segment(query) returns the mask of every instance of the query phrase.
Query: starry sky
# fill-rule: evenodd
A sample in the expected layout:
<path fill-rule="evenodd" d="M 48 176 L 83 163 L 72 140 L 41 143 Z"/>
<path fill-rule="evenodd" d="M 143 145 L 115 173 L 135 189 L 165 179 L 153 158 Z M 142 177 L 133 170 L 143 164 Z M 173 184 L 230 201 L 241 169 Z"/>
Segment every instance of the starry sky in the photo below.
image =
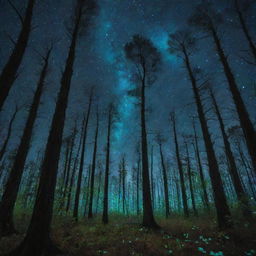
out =
<path fill-rule="evenodd" d="M 169 114 L 174 108 L 177 113 L 180 133 L 191 134 L 191 126 L 190 117 L 195 114 L 192 91 L 184 68 L 181 59 L 168 53 L 168 35 L 187 26 L 187 20 L 195 7 L 200 1 L 192 0 L 99 0 L 99 13 L 93 18 L 92 23 L 86 34 L 81 36 L 77 47 L 76 58 L 68 108 L 65 135 L 69 133 L 76 117 L 81 120 L 88 103 L 88 91 L 91 86 L 95 86 L 96 95 L 94 107 L 98 102 L 101 111 L 100 136 L 101 149 L 104 149 L 105 141 L 106 107 L 109 102 L 113 101 L 117 102 L 117 111 L 120 117 L 116 120 L 113 132 L 113 155 L 112 163 L 118 163 L 120 154 L 126 153 L 132 166 L 135 147 L 139 139 L 139 124 L 137 103 L 136 99 L 128 95 L 128 91 L 135 87 L 132 77 L 131 66 L 125 58 L 123 48 L 126 43 L 130 41 L 134 34 L 140 34 L 150 39 L 160 52 L 162 56 L 162 62 L 157 81 L 147 91 L 147 105 L 148 109 L 147 120 L 150 144 L 154 143 L 154 137 L 157 132 L 162 133 L 166 138 L 165 150 L 171 160 L 172 153 L 169 149 L 173 147 L 169 119 Z M 31 158 L 38 149 L 42 149 L 46 139 L 54 108 L 55 101 L 60 82 L 61 72 L 64 66 L 69 44 L 66 28 L 71 16 L 73 4 L 73 0 L 39 0 L 36 6 L 32 23 L 37 27 L 32 32 L 27 50 L 20 69 L 20 74 L 12 90 L 0 117 L 2 122 L 8 122 L 14 109 L 15 102 L 20 105 L 30 104 L 38 77 L 41 63 L 35 50 L 42 52 L 49 41 L 53 40 L 55 45 L 50 64 L 50 69 L 33 137 L 33 149 L 30 153 Z M 248 50 L 248 46 L 240 29 L 235 15 L 229 10 L 233 4 L 231 0 L 218 1 L 214 0 L 214 5 L 217 10 L 223 12 L 225 24 L 221 26 L 220 34 L 223 40 L 223 45 L 228 55 L 248 109 L 254 122 L 256 118 L 256 96 L 252 88 L 256 78 L 255 67 L 244 62 L 240 57 L 244 50 Z M 227 89 L 223 73 L 210 38 L 205 38 L 198 43 L 197 49 L 192 59 L 194 66 L 202 68 L 211 78 L 215 88 L 227 126 L 234 124 L 236 118 L 233 111 L 232 101 Z M 20 29 L 19 21 L 11 9 L 6 0 L 0 0 L 0 70 L 5 64 L 13 46 L 6 36 L 6 32 L 15 39 Z M 15 132 L 9 150 L 17 147 L 27 113 L 24 107 L 20 112 L 15 125 Z M 247 23 L 255 40 L 256 11 L 254 6 L 247 14 Z M 88 148 L 92 147 L 92 136 L 95 122 L 95 106 L 89 127 Z M 18 9 L 24 11 L 26 1 L 13 0 Z M 209 125 L 213 128 L 216 124 L 210 121 Z M 218 137 L 212 128 L 213 136 Z M 4 129 L 1 134 L 7 134 Z M 194 30 L 195 35 L 199 32 Z"/>

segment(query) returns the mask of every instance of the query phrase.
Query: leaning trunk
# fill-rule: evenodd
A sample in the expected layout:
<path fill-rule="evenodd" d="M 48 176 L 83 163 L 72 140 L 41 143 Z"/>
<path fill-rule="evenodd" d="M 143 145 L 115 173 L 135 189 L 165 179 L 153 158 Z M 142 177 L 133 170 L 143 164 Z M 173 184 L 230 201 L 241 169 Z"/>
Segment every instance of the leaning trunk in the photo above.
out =
<path fill-rule="evenodd" d="M 10 56 L 8 61 L 4 67 L 1 74 L 0 75 L 0 112 L 8 95 L 11 88 L 17 77 L 17 73 L 23 58 L 28 42 L 31 30 L 31 25 L 35 0 L 29 0 L 27 7 L 25 16 L 23 20 L 22 21 L 22 28 L 17 41 L 12 52 L 11 56 Z"/>
<path fill-rule="evenodd" d="M 31 141 L 33 128 L 37 115 L 38 109 L 40 105 L 40 101 L 44 86 L 48 68 L 48 62 L 51 51 L 50 49 L 47 53 L 45 60 L 36 91 L 34 97 L 33 102 L 30 109 L 28 118 L 26 122 L 23 134 L 15 157 L 13 166 L 10 172 L 8 180 L 2 198 L 0 205 L 0 235 L 9 235 L 15 232 L 13 221 L 13 213 L 15 204 L 17 197 L 20 184 L 24 168 Z"/>
<path fill-rule="evenodd" d="M 231 216 L 224 190 L 219 168 L 214 150 L 205 115 L 202 104 L 201 99 L 197 86 L 196 80 L 192 71 L 189 58 L 185 48 L 182 50 L 184 51 L 185 61 L 186 67 L 190 78 L 195 99 L 199 118 L 203 135 L 207 156 L 209 168 L 209 172 L 211 180 L 213 191 L 214 201 L 216 209 L 219 229 L 226 228 L 231 226 L 232 224 L 230 220 Z"/>
<path fill-rule="evenodd" d="M 75 52 L 79 29 L 82 12 L 80 8 L 76 21 L 72 37 L 71 45 L 69 51 L 68 57 L 63 75 L 62 76 L 61 85 L 49 134 L 44 157 L 42 165 L 38 191 L 31 220 L 25 237 L 22 243 L 11 255 L 12 256 L 16 255 L 21 256 L 34 255 L 32 256 L 50 255 L 59 252 L 50 240 L 50 228 L 52 219 L 54 198 L 59 160 L 61 148 L 63 132 L 64 128 L 66 111 L 72 76 L 75 57 Z"/>
<path fill-rule="evenodd" d="M 251 159 L 252 165 L 255 173 L 256 175 L 256 132 L 251 121 L 245 105 L 240 93 L 239 89 L 234 76 L 232 72 L 226 56 L 225 56 L 220 40 L 216 31 L 214 27 L 212 27 L 211 30 L 212 36 L 216 46 L 216 49 L 223 67 L 228 83 L 230 92 L 232 94 L 235 105 L 238 115 L 241 127 L 243 131 L 248 150 Z"/>
<path fill-rule="evenodd" d="M 84 130 L 82 147 L 81 154 L 79 169 L 77 183 L 75 198 L 74 208 L 73 213 L 73 217 L 77 222 L 78 220 L 79 210 L 79 206 L 81 189 L 82 179 L 82 175 L 84 167 L 85 149 L 86 145 L 87 131 L 91 109 L 92 99 L 92 93 L 91 93 L 89 101 L 89 104 L 87 112 Z"/>
<path fill-rule="evenodd" d="M 243 215 L 247 218 L 251 216 L 251 212 L 249 204 L 248 198 L 244 190 L 241 182 L 233 153 L 231 149 L 231 146 L 229 142 L 228 137 L 226 133 L 223 120 L 215 97 L 212 91 L 210 89 L 210 94 L 213 104 L 219 123 L 223 140 L 224 144 L 225 151 L 229 166 L 228 167 L 229 172 L 232 178 L 233 184 L 235 189 L 236 195 L 241 204 Z"/>

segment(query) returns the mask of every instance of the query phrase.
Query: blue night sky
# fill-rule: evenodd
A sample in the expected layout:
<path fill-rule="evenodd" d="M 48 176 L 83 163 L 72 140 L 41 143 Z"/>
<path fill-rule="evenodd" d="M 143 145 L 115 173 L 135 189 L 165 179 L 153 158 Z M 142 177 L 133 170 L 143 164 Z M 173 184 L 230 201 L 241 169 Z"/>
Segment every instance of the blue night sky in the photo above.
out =
<path fill-rule="evenodd" d="M 156 83 L 149 88 L 147 94 L 148 119 L 149 139 L 150 143 L 154 143 L 154 135 L 157 130 L 169 139 L 165 149 L 172 156 L 168 149 L 173 147 L 170 129 L 169 114 L 175 107 L 181 132 L 190 133 L 190 116 L 195 114 L 192 93 L 186 72 L 180 59 L 168 53 L 168 35 L 187 25 L 186 21 L 193 9 L 200 1 L 180 0 L 99 0 L 99 13 L 94 18 L 89 30 L 80 37 L 76 55 L 76 59 L 67 115 L 65 134 L 68 134 L 74 122 L 75 116 L 81 120 L 87 105 L 89 88 L 92 84 L 96 86 L 97 101 L 101 111 L 101 149 L 105 147 L 106 134 L 105 130 L 106 124 L 105 110 L 108 103 L 114 100 L 117 102 L 117 111 L 119 115 L 113 131 L 113 147 L 112 163 L 118 163 L 120 154 L 127 153 L 131 166 L 135 147 L 139 139 L 139 128 L 138 109 L 136 99 L 128 95 L 128 91 L 135 87 L 132 77 L 132 67 L 125 58 L 123 48 L 126 43 L 130 41 L 134 34 L 141 34 L 150 39 L 162 54 L 162 64 Z M 31 150 L 31 158 L 38 149 L 43 149 L 52 116 L 56 96 L 60 83 L 60 78 L 67 54 L 69 42 L 66 31 L 72 8 L 73 0 L 40 0 L 37 4 L 34 15 L 33 23 L 37 27 L 32 33 L 27 51 L 21 67 L 19 76 L 5 106 L 5 110 L 1 115 L 1 122 L 8 122 L 14 109 L 15 102 L 20 105 L 30 104 L 40 69 L 40 61 L 34 50 L 42 51 L 49 40 L 55 40 L 56 42 L 50 65 L 50 69 L 39 115 L 34 133 L 33 150 Z M 247 64 L 239 58 L 241 50 L 247 50 L 248 47 L 234 15 L 226 11 L 224 16 L 225 24 L 221 28 L 221 35 L 225 49 L 230 56 L 232 67 L 236 74 L 237 80 L 241 87 L 246 104 L 254 121 L 256 117 L 256 98 L 253 94 L 253 84 L 256 78 L 255 67 Z M 210 37 L 200 41 L 193 57 L 193 64 L 202 68 L 213 80 L 222 109 L 227 118 L 227 124 L 235 123 L 233 112 L 229 110 L 233 107 L 231 98 L 227 90 L 227 86 Z M 14 39 L 19 31 L 20 26 L 17 18 L 5 0 L 0 0 L 0 69 L 3 67 L 12 49 L 12 44 L 5 35 L 6 30 Z M 9 151 L 17 146 L 26 115 L 26 109 L 22 108 L 15 126 L 15 134 L 9 147 Z M 255 39 L 255 10 L 250 11 L 247 21 Z M 213 1 L 216 8 L 221 11 L 231 6 L 231 0 L 224 1 Z M 94 133 L 94 110 L 89 127 L 88 146 L 91 150 L 93 140 L 89 137 Z M 19 9 L 24 9 L 26 1 L 13 0 Z M 92 154 L 88 154 L 86 162 L 90 160 Z M 7 133 L 3 129 L 2 134 Z"/>

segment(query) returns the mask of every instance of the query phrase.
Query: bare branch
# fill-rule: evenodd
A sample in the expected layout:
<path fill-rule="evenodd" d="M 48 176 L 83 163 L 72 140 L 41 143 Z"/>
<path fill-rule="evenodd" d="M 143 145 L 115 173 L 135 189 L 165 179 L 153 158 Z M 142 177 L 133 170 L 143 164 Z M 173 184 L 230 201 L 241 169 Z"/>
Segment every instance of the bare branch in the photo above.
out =
<path fill-rule="evenodd" d="M 24 25 L 24 22 L 23 18 L 21 14 L 13 3 L 9 0 L 7 0 L 10 5 L 13 9 L 17 15 L 22 25 Z"/>

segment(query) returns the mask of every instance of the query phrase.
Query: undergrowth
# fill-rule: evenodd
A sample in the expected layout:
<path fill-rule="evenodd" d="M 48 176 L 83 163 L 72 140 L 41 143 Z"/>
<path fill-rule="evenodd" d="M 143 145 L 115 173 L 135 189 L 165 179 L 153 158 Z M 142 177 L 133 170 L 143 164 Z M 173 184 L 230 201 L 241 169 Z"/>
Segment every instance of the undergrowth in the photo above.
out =
<path fill-rule="evenodd" d="M 187 256 L 207 255 L 212 256 L 251 256 L 256 255 L 256 224 L 237 221 L 233 229 L 222 232 L 216 228 L 216 223 L 212 217 L 206 216 L 202 216 L 199 218 L 191 218 L 187 219 L 177 216 L 171 216 L 167 221 L 163 218 L 157 218 L 157 222 L 161 225 L 162 229 L 158 231 L 154 231 L 141 227 L 139 217 L 126 217 L 114 214 L 110 216 L 110 223 L 106 225 L 101 224 L 101 217 L 97 216 L 92 220 L 81 219 L 77 224 L 72 218 L 63 216 L 55 216 L 53 223 L 52 234 L 53 239 L 66 255 L 75 256 L 96 256 L 100 255 L 121 256 L 162 256 L 166 255 Z M 0 255 L 9 251 L 19 244 L 23 237 L 30 217 L 24 213 L 16 216 L 16 225 L 21 234 L 2 239 L 0 242 Z"/>

